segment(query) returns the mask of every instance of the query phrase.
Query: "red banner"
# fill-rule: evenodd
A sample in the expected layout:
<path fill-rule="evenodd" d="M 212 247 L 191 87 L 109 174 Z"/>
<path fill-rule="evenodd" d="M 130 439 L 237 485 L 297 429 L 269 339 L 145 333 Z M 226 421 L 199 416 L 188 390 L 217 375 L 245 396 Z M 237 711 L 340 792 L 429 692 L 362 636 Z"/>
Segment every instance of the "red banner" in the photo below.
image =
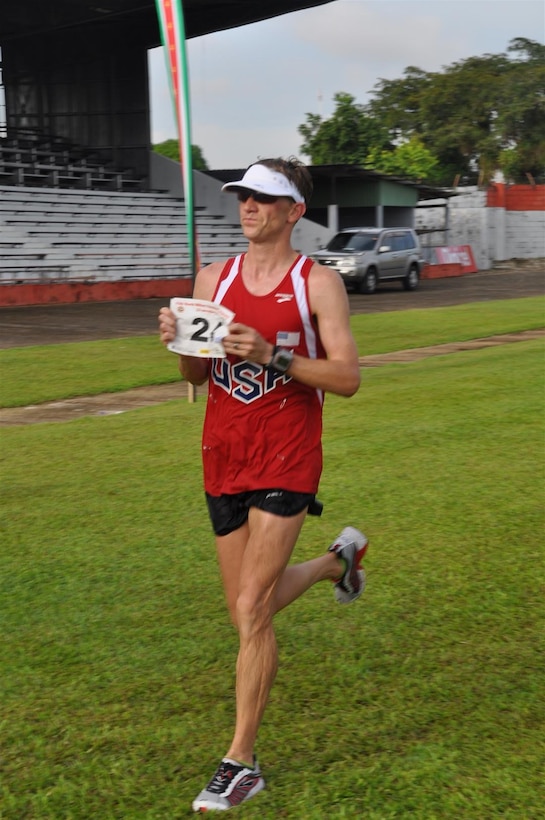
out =
<path fill-rule="evenodd" d="M 177 125 L 180 148 L 180 154 L 187 222 L 188 243 L 191 261 L 192 274 L 194 279 L 200 265 L 195 218 L 190 112 L 189 85 L 189 74 L 187 62 L 185 27 L 182 4 L 182 0 L 156 0 L 156 4 L 160 25 L 171 89 L 171 93 Z"/>
<path fill-rule="evenodd" d="M 471 246 L 467 245 L 463 246 L 450 246 L 438 247 L 434 249 L 437 264 L 455 264 L 460 265 L 464 273 L 470 273 L 477 272 L 478 268 L 475 262 Z"/>

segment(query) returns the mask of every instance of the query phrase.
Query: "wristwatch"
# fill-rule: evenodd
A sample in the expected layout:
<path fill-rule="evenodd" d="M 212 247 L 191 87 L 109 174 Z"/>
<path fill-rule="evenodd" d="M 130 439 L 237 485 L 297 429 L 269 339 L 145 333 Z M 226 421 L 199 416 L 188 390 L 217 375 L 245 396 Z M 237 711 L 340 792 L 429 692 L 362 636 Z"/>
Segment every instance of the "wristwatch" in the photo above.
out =
<path fill-rule="evenodd" d="M 294 354 L 292 350 L 274 345 L 272 356 L 267 366 L 269 368 L 281 374 L 285 374 L 289 368 L 293 360 Z"/>

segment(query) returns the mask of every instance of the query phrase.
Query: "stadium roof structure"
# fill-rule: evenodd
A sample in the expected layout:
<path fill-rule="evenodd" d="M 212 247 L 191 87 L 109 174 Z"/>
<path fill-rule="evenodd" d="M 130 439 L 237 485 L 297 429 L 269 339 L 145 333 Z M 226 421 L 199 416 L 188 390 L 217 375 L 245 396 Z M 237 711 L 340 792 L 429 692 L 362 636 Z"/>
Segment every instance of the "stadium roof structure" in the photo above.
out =
<path fill-rule="evenodd" d="M 67 29 L 124 22 L 131 26 L 146 27 L 149 32 L 148 48 L 160 45 L 160 39 L 155 0 L 3 0 L 0 4 L 0 44 L 7 41 L 22 40 Z M 187 39 L 259 21 L 284 14 L 324 4 L 332 0 L 183 0 L 186 35 Z"/>
<path fill-rule="evenodd" d="M 419 181 L 391 175 L 349 164 L 336 164 L 332 165 L 311 165 L 309 169 L 315 185 L 320 184 L 327 187 L 331 195 L 331 202 L 336 200 L 335 188 L 337 183 L 347 179 L 354 184 L 376 183 L 380 182 L 393 183 L 406 188 L 415 189 L 418 193 L 418 200 L 446 199 L 457 195 L 454 191 L 439 187 L 428 185 Z M 224 183 L 239 179 L 246 169 L 219 169 L 206 172 Z"/>

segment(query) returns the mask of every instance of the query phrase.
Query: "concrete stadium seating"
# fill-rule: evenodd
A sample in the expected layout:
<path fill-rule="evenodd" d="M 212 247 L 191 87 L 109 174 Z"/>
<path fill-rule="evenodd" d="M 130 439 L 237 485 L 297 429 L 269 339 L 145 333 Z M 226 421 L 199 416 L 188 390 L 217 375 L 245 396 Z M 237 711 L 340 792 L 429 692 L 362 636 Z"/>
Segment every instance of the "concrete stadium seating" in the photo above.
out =
<path fill-rule="evenodd" d="M 69 188 L 92 190 L 108 190 L 125 191 L 140 190 L 142 186 L 141 180 L 135 177 L 132 169 L 119 168 L 92 149 L 76 145 L 60 137 L 43 134 L 37 131 L 23 129 L 13 135 L 0 138 L 0 183 L 19 186 Z"/>
<path fill-rule="evenodd" d="M 72 280 L 87 281 L 113 281 L 122 279 L 177 278 L 191 276 L 186 229 L 186 215 L 183 200 L 161 193 L 143 193 L 6 185 L 0 185 L 0 283 L 37 283 Z M 196 225 L 201 263 L 205 264 L 234 255 L 244 249 L 245 242 L 238 224 L 228 222 L 223 215 L 211 213 L 203 206 L 196 210 Z"/>

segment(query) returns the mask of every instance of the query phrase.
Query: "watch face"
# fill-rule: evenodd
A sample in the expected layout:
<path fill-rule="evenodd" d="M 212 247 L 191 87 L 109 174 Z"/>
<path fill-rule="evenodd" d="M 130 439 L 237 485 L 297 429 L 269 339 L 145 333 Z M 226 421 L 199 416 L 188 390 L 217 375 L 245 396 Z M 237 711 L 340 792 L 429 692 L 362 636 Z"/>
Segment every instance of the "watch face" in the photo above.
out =
<path fill-rule="evenodd" d="M 282 373 L 286 372 L 290 365 L 293 359 L 293 355 L 292 351 L 285 349 L 278 350 L 273 359 L 273 367 L 277 370 Z"/>
<path fill-rule="evenodd" d="M 277 364 L 283 369 L 287 369 L 292 360 L 292 354 L 287 351 L 280 351 L 277 356 Z"/>

